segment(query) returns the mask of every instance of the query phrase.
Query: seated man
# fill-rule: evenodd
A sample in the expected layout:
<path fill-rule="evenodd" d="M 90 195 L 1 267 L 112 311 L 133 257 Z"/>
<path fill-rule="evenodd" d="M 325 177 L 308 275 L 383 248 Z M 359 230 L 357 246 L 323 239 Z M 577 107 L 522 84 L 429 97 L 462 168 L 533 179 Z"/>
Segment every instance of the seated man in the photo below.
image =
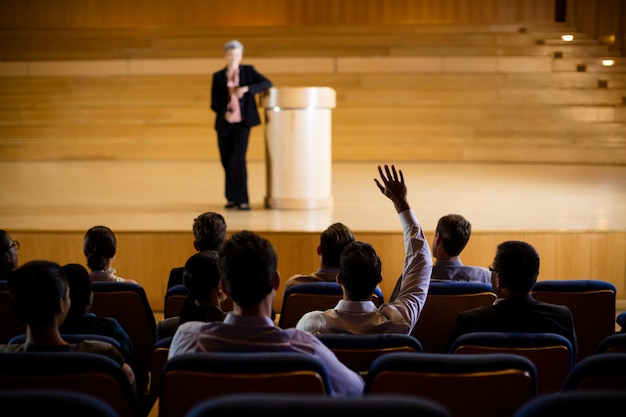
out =
<path fill-rule="evenodd" d="M 432 243 L 432 252 L 433 256 L 436 260 L 432 267 L 431 281 L 476 281 L 491 284 L 491 273 L 487 268 L 476 266 L 469 266 L 465 265 L 461 262 L 460 255 L 466 246 L 470 238 L 471 232 L 471 224 L 466 218 L 459 214 L 449 214 L 441 217 L 438 221 Z M 394 300 L 399 290 L 401 281 L 400 276 L 390 297 L 390 301 Z"/>
<path fill-rule="evenodd" d="M 404 268 L 398 294 L 394 301 L 382 304 L 377 308 L 371 300 L 373 291 L 382 280 L 380 259 L 371 245 L 364 242 L 356 241 L 346 246 L 341 255 L 337 283 L 343 288 L 343 297 L 332 310 L 307 312 L 298 322 L 296 328 L 316 334 L 321 333 L 402 333 L 409 334 L 415 325 L 424 306 L 429 285 L 432 266 L 430 250 L 423 231 L 407 200 L 407 191 L 402 170 L 397 172 L 395 166 L 385 166 L 385 174 L 380 166 L 378 168 L 382 183 L 374 180 L 380 191 L 392 201 L 403 226 L 405 255 Z"/>
<path fill-rule="evenodd" d="M 479 307 L 460 313 L 450 336 L 442 348 L 442 352 L 448 352 L 454 340 L 461 335 L 472 332 L 542 332 L 559 334 L 569 339 L 572 345 L 574 359 L 577 353 L 577 341 L 572 314 L 566 306 L 546 303 L 538 301 L 532 297 L 532 290 L 539 274 L 540 258 L 533 246 L 525 242 L 519 241 L 507 241 L 498 245 L 491 268 L 490 266 L 492 286 L 497 298 L 493 304 Z"/>
<path fill-rule="evenodd" d="M 277 255 L 271 243 L 254 232 L 244 230 L 233 234 L 222 246 L 219 256 L 219 271 L 226 291 L 233 301 L 233 310 L 227 313 L 224 321 L 203 322 L 193 321 L 181 324 L 173 337 L 170 347 L 168 359 L 185 353 L 196 352 L 269 352 L 276 351 L 301 352 L 312 355 L 321 360 L 326 365 L 333 392 L 338 396 L 361 396 L 364 386 L 364 382 L 360 375 L 346 367 L 318 338 L 308 333 L 294 328 L 284 329 L 277 327 L 271 317 L 276 293 L 280 283 L 280 277 L 277 267 Z"/>
<path fill-rule="evenodd" d="M 22 344 L 14 344 L 0 345 L 0 352 L 39 351 L 71 351 L 101 354 L 111 358 L 119 363 L 134 387 L 136 387 L 134 374 L 131 367 L 126 363 L 122 354 L 117 348 L 106 342 L 86 340 L 76 344 L 69 344 L 62 338 L 59 327 L 65 319 L 71 305 L 69 284 L 61 266 L 53 262 L 40 260 L 36 260 L 28 262 L 15 270 L 9 277 L 7 284 L 12 297 L 11 307 L 17 319 L 27 324 L 26 342 Z"/>
<path fill-rule="evenodd" d="M 348 227 L 341 223 L 334 223 L 324 230 L 320 235 L 320 240 L 317 249 L 317 255 L 319 256 L 320 264 L 318 270 L 308 275 L 302 275 L 298 274 L 291 277 L 285 282 L 284 289 L 285 291 L 294 285 L 303 283 L 316 282 L 335 282 L 337 274 L 339 271 L 339 260 L 341 253 L 345 246 L 355 240 L 354 234 Z"/>
<path fill-rule="evenodd" d="M 134 372 L 138 392 L 144 393 L 148 387 L 149 373 L 136 354 L 132 341 L 130 337 L 116 319 L 109 317 L 99 317 L 90 311 L 93 301 L 92 282 L 87 269 L 79 264 L 72 263 L 61 266 L 69 283 L 71 304 L 68 314 L 59 329 L 62 334 L 93 334 L 111 337 L 119 342 L 126 362 L 130 365 Z"/>

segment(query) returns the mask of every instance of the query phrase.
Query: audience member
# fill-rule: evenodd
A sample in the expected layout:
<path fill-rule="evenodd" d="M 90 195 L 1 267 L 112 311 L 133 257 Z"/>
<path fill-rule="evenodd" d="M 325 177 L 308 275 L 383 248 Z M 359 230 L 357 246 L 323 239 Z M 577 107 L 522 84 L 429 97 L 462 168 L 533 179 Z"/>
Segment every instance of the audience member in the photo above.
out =
<path fill-rule="evenodd" d="M 2 260 L 0 264 L 0 280 L 7 280 L 9 273 L 18 267 L 18 251 L 20 247 L 20 243 L 12 239 L 10 235 L 7 231 L 0 229 L 0 242 L 3 251 Z"/>
<path fill-rule="evenodd" d="M 380 166 L 378 168 L 382 183 L 374 179 L 380 191 L 392 201 L 401 221 L 404 237 L 405 258 L 400 291 L 394 301 L 381 304 L 377 309 L 371 299 L 373 291 L 382 280 L 382 268 L 380 259 L 371 245 L 357 240 L 346 246 L 341 255 L 337 283 L 343 287 L 343 297 L 332 310 L 307 312 L 298 322 L 296 328 L 315 334 L 324 333 L 410 333 L 418 319 L 426 299 L 432 267 L 432 261 L 428 242 L 414 212 L 407 201 L 407 189 L 402 171 L 385 165 L 385 173 Z"/>
<path fill-rule="evenodd" d="M 227 233 L 227 226 L 224 218 L 220 213 L 214 212 L 206 212 L 199 215 L 193 220 L 192 229 L 194 237 L 193 246 L 196 251 L 214 250 L 218 250 L 226 239 Z M 183 271 L 184 267 L 176 267 L 171 269 L 167 285 L 167 289 L 177 285 L 183 284 Z"/>
<path fill-rule="evenodd" d="M 318 282 L 336 282 L 336 277 L 339 271 L 339 260 L 341 253 L 345 246 L 355 240 L 354 234 L 348 227 L 341 223 L 334 223 L 324 230 L 320 235 L 319 245 L 317 247 L 317 252 L 320 261 L 318 270 L 308 275 L 304 275 L 298 274 L 291 277 L 285 282 L 284 289 L 285 291 L 292 286 L 303 283 Z"/>
<path fill-rule="evenodd" d="M 180 312 L 180 316 L 172 317 L 161 320 L 157 323 L 157 339 L 173 336 L 179 325 L 189 321 L 199 321 L 206 322 L 223 320 L 226 314 L 221 308 L 221 304 L 227 297 L 223 289 L 218 269 L 218 260 L 219 252 L 215 250 L 206 250 L 193 254 L 185 264 L 183 274 L 183 283 L 188 288 L 189 292 Z"/>
<path fill-rule="evenodd" d="M 90 276 L 93 281 L 104 281 L 125 282 L 138 283 L 130 279 L 126 279 L 116 276 L 116 271 L 112 266 L 112 261 L 116 253 L 117 244 L 116 237 L 112 230 L 108 227 L 104 226 L 93 226 L 85 233 L 83 243 L 83 251 L 86 258 Z"/>
<path fill-rule="evenodd" d="M 339 396 L 352 395 L 357 396 L 363 394 L 364 382 L 360 375 L 346 367 L 319 339 L 309 333 L 294 328 L 284 329 L 277 327 L 271 317 L 273 303 L 280 284 L 280 277 L 277 267 L 277 255 L 271 243 L 254 232 L 244 230 L 233 234 L 223 245 L 219 254 L 219 271 L 226 291 L 233 300 L 233 311 L 228 312 L 223 322 L 204 322 L 192 321 L 181 324 L 173 337 L 168 358 L 187 353 L 211 351 L 228 352 L 264 352 L 279 351 L 302 352 L 313 355 L 324 363 L 327 369 L 334 394 Z"/>
<path fill-rule="evenodd" d="M 8 277 L 8 288 L 11 294 L 11 307 L 17 319 L 27 324 L 26 341 L 22 344 L 10 344 L 0 345 L 0 352 L 23 351 L 74 351 L 101 354 L 111 358 L 120 364 L 131 382 L 135 386 L 135 377 L 131 367 L 126 363 L 122 354 L 117 348 L 106 342 L 87 340 L 74 344 L 69 344 L 62 338 L 59 328 L 68 313 L 71 303 L 69 286 L 64 271 L 57 263 L 41 260 L 30 261 L 19 267 Z"/>
<path fill-rule="evenodd" d="M 575 357 L 577 353 L 577 341 L 572 314 L 566 306 L 546 303 L 535 300 L 531 294 L 538 277 L 540 268 L 540 259 L 539 255 L 533 246 L 525 242 L 519 241 L 506 241 L 498 245 L 492 265 L 490 266 L 492 286 L 497 298 L 492 305 L 482 306 L 460 313 L 451 334 L 443 347 L 443 352 L 448 352 L 454 340 L 461 335 L 472 332 L 537 332 L 556 333 L 568 338 L 572 345 Z"/>
<path fill-rule="evenodd" d="M 99 317 L 90 311 L 93 300 L 92 283 L 87 269 L 80 264 L 70 263 L 61 267 L 66 276 L 70 291 L 71 306 L 65 319 L 59 328 L 61 334 L 93 334 L 111 337 L 119 342 L 126 362 L 131 366 L 136 379 L 137 391 L 142 393 L 147 390 L 149 378 L 148 371 L 136 355 L 132 341 L 130 337 L 116 319 L 108 317 Z"/>
<path fill-rule="evenodd" d="M 433 265 L 431 277 L 431 281 L 476 281 L 491 284 L 491 273 L 487 268 L 476 266 L 467 266 L 462 263 L 460 255 L 466 246 L 470 238 L 471 232 L 471 224 L 466 218 L 459 214 L 449 214 L 440 218 L 438 221 L 432 243 L 432 255 L 436 259 Z M 400 286 L 401 276 L 398 280 L 389 300 L 395 299 Z"/>

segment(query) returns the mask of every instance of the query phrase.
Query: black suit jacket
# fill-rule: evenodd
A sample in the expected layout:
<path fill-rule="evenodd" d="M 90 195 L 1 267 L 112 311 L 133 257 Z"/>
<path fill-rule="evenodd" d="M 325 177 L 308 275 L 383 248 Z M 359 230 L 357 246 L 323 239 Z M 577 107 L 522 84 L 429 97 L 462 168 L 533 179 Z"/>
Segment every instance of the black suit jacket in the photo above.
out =
<path fill-rule="evenodd" d="M 240 105 L 242 116 L 242 122 L 250 128 L 260 124 L 260 119 L 255 98 L 256 94 L 272 87 L 272 82 L 267 78 L 261 74 L 251 65 L 240 65 L 239 86 L 248 86 L 249 90 L 240 100 Z M 214 128 L 218 130 L 227 123 L 224 117 L 230 99 L 227 86 L 226 68 L 214 73 L 213 75 L 211 108 L 216 114 Z"/>
<path fill-rule="evenodd" d="M 535 300 L 532 296 L 526 296 L 500 300 L 496 305 L 483 306 L 468 310 L 460 313 L 450 336 L 444 346 L 442 351 L 447 352 L 456 338 L 463 334 L 474 332 L 524 332 L 557 333 L 570 340 L 575 358 L 577 353 L 577 342 L 572 314 L 566 306 L 546 303 Z"/>

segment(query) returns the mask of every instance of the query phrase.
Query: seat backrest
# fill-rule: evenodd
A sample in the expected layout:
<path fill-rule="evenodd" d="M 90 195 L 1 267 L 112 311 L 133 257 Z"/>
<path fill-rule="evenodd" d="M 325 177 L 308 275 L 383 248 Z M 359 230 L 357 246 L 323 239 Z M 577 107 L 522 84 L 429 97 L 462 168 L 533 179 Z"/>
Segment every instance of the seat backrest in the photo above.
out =
<path fill-rule="evenodd" d="M 242 393 L 291 393 L 325 395 L 332 395 L 332 389 L 325 366 L 320 360 L 313 356 L 297 352 L 243 353 L 198 352 L 175 356 L 166 361 L 161 377 L 161 393 L 159 401 L 159 417 L 183 417 L 193 406 L 206 399 L 229 394 Z"/>
<path fill-rule="evenodd" d="M 564 381 L 573 366 L 573 356 L 571 343 L 566 337 L 553 333 L 517 333 L 495 332 L 475 332 L 462 335 L 453 342 L 449 353 L 461 354 L 511 353 L 521 355 L 531 360 L 536 367 L 538 380 L 538 394 L 541 395 L 559 392 Z"/>
<path fill-rule="evenodd" d="M 85 394 L 80 392 L 68 391 L 57 389 L 20 389 L 18 390 L 0 391 L 0 409 L 8 411 L 10 410 L 25 416 L 44 416 L 53 414 L 54 411 L 62 413 L 64 417 L 118 417 L 120 416 L 112 406 L 96 396 Z"/>
<path fill-rule="evenodd" d="M 310 311 L 319 310 L 323 311 L 334 308 L 343 295 L 342 288 L 335 282 L 314 282 L 294 285 L 286 290 L 283 297 L 278 326 L 282 328 L 290 328 L 295 327 L 300 318 L 306 313 Z M 372 296 L 372 301 L 378 306 L 384 302 L 382 291 L 378 286 Z"/>
<path fill-rule="evenodd" d="M 60 335 L 65 341 L 72 344 L 81 342 L 85 340 L 92 340 L 104 342 L 111 344 L 115 347 L 123 354 L 123 350 L 119 341 L 111 337 L 97 334 L 64 334 L 66 333 Z M 21 344 L 25 343 L 26 339 L 26 334 L 21 334 L 12 338 L 9 342 L 9 344 Z"/>
<path fill-rule="evenodd" d="M 153 312 L 146 295 L 144 288 L 137 284 L 128 282 L 115 282 L 97 281 L 92 283 L 93 301 L 91 312 L 98 316 L 115 318 L 127 333 L 132 341 L 135 352 L 145 368 L 150 369 L 153 346 L 156 342 L 156 322 Z"/>
<path fill-rule="evenodd" d="M 164 297 L 164 318 L 168 318 L 181 315 L 179 314 L 185 301 L 187 297 L 188 292 L 188 288 L 183 284 L 179 284 L 168 288 Z"/>
<path fill-rule="evenodd" d="M 578 392 L 563 392 L 556 395 L 541 396 L 528 402 L 518 409 L 513 417 L 543 417 L 566 416 L 590 416 L 594 415 L 608 417 L 622 417 L 626 408 L 626 392 L 612 391 L 601 391 L 587 392 L 582 391 Z"/>
<path fill-rule="evenodd" d="M 105 356 L 92 353 L 76 352 L 10 352 L 0 354 L 0 391 L 31 389 L 57 389 L 69 391 L 75 391 L 95 396 L 109 404 L 116 410 L 120 417 L 140 417 L 145 411 L 133 387 L 121 367 L 113 360 Z"/>
<path fill-rule="evenodd" d="M 341 362 L 365 378 L 374 359 L 381 355 L 394 352 L 410 352 L 419 353 L 423 352 L 420 342 L 412 336 L 407 334 L 390 333 L 378 334 L 358 334 L 329 333 L 316 335 L 324 344 L 332 350 Z"/>
<path fill-rule="evenodd" d="M 394 395 L 374 395 L 363 397 L 334 397 L 307 395 L 262 394 L 239 394 L 210 399 L 198 404 L 188 413 L 187 417 L 209 417 L 231 415 L 269 415 L 275 417 L 293 417 L 305 412 L 309 415 L 322 416 L 357 415 L 361 417 L 379 417 L 383 415 L 425 417 L 453 417 L 448 411 L 437 403 L 426 399 L 408 396 Z"/>
<path fill-rule="evenodd" d="M 575 332 L 577 336 L 578 352 L 575 360 L 578 361 L 593 354 L 601 341 L 606 337 L 615 332 L 616 304 L 616 288 L 612 283 L 599 280 L 584 280 L 550 280 L 538 281 L 535 285 L 532 292 L 533 297 L 540 301 L 567 306 L 571 311 L 574 321 Z"/>
<path fill-rule="evenodd" d="M 594 354 L 609 353 L 626 353 L 626 333 L 616 333 L 608 336 L 599 343 Z"/>
<path fill-rule="evenodd" d="M 159 397 L 161 386 L 161 377 L 164 366 L 168 358 L 172 337 L 165 337 L 165 338 L 158 340 L 153 347 L 150 377 L 150 397 L 154 400 Z"/>
<path fill-rule="evenodd" d="M 19 321 L 15 317 L 11 307 L 11 295 L 7 288 L 7 284 L 6 280 L 0 280 L 0 317 L 2 318 L 0 321 L 0 344 L 7 344 L 11 338 L 15 336 L 26 332 L 26 324 Z"/>
<path fill-rule="evenodd" d="M 365 395 L 378 394 L 395 394 L 412 395 L 433 400 L 447 408 L 456 417 L 510 417 L 524 403 L 537 396 L 537 377 L 535 367 L 529 359 L 515 354 L 493 354 L 485 355 L 434 353 L 413 354 L 409 353 L 392 353 L 378 357 L 372 362 L 364 390 Z"/>
<path fill-rule="evenodd" d="M 422 345 L 425 353 L 440 353 L 451 332 L 460 312 L 484 305 L 492 304 L 497 297 L 490 284 L 479 282 L 453 281 L 431 281 L 429 288 L 427 298 L 420 316 L 411 333 Z"/>
<path fill-rule="evenodd" d="M 593 390 L 620 390 L 626 393 L 626 356 L 622 353 L 604 353 L 590 356 L 580 361 L 574 365 L 563 385 L 562 391 Z"/>

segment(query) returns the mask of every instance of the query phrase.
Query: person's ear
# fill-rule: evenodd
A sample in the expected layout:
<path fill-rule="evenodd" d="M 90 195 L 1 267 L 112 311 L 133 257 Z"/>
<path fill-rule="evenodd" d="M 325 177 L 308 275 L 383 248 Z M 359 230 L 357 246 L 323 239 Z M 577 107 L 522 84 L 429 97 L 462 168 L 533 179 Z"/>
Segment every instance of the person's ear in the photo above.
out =
<path fill-rule="evenodd" d="M 318 245 L 316 251 L 318 256 L 321 256 L 322 255 L 321 246 Z"/>
<path fill-rule="evenodd" d="M 225 284 L 224 284 L 222 279 L 220 279 L 220 280 L 217 287 L 218 291 L 223 293 L 227 295 L 226 296 L 230 297 L 230 294 L 229 294 Z"/>
<path fill-rule="evenodd" d="M 336 283 L 341 286 L 342 284 L 343 286 L 343 280 L 340 274 L 338 273 L 336 276 Z"/>
<path fill-rule="evenodd" d="M 200 251 L 198 242 L 194 240 L 193 243 L 194 248 L 196 251 Z"/>
<path fill-rule="evenodd" d="M 280 273 L 277 271 L 276 270 L 274 277 L 273 285 L 273 289 L 277 291 L 279 289 L 280 283 Z"/>

